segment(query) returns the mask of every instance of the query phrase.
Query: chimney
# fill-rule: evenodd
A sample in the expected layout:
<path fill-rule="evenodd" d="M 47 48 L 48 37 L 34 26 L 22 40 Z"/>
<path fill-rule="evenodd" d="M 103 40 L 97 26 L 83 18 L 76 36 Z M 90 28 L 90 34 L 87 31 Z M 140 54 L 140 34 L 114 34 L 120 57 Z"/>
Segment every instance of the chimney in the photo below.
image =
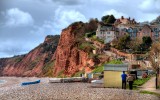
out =
<path fill-rule="evenodd" d="M 121 15 L 121 19 L 124 19 L 123 15 L 122 17 Z"/>
<path fill-rule="evenodd" d="M 128 19 L 130 20 L 130 16 Z"/>

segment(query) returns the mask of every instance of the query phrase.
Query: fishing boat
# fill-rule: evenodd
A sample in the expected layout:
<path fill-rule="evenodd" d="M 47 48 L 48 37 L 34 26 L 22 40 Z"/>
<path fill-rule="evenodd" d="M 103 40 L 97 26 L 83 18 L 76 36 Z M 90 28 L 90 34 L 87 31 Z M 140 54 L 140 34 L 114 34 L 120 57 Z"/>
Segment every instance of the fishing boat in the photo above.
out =
<path fill-rule="evenodd" d="M 36 80 L 38 81 L 26 82 L 24 82 L 21 84 L 22 86 L 25 85 L 37 84 L 40 83 L 40 80 Z"/>

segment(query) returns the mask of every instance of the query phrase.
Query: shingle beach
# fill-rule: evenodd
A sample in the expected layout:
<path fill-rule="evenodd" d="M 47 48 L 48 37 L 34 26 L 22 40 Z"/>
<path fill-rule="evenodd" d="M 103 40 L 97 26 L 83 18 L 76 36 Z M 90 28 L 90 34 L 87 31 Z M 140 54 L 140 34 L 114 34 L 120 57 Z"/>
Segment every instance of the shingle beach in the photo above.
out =
<path fill-rule="evenodd" d="M 43 81 L 39 84 L 30 85 L 26 86 L 21 86 L 20 84 L 22 81 L 33 80 L 37 78 L 26 78 L 6 77 L 2 77 L 4 78 L 0 78 L 0 79 L 4 79 L 9 80 L 7 81 L 11 83 L 5 83 L 8 85 L 4 86 L 0 85 L 0 100 L 159 100 L 159 98 L 153 95 L 145 94 L 141 94 L 137 92 L 139 91 L 134 91 L 118 89 L 106 88 L 92 88 L 90 83 L 48 83 L 48 78 L 41 78 L 41 81 Z M 13 85 L 12 83 L 13 81 Z"/>

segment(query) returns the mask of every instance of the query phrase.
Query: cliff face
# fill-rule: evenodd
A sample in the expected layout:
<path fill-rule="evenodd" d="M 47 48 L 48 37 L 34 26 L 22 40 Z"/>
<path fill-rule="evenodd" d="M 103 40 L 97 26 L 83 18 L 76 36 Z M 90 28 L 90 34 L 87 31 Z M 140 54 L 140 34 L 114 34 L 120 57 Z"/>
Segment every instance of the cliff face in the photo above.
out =
<path fill-rule="evenodd" d="M 83 70 L 85 70 L 85 72 L 88 72 L 92 70 L 92 68 L 96 62 L 95 63 L 94 59 L 90 59 L 88 56 L 88 53 L 82 50 L 78 49 L 79 44 L 83 41 L 84 43 L 85 39 L 84 38 L 86 30 L 86 24 L 82 23 L 77 23 L 75 24 L 70 26 L 62 31 L 59 43 L 57 48 L 55 57 L 56 57 L 54 69 L 54 76 L 58 76 L 62 73 L 63 73 L 68 76 L 74 75 L 77 72 Z"/>
<path fill-rule="evenodd" d="M 99 63 L 99 60 L 89 57 L 89 53 L 93 55 L 92 50 L 93 48 L 86 46 L 85 48 L 81 49 L 80 48 L 81 45 L 86 43 L 85 38 L 85 33 L 90 32 L 96 29 L 96 22 L 91 21 L 88 23 L 77 22 L 71 25 L 64 30 L 63 29 L 59 40 L 59 36 L 47 36 L 44 42 L 34 49 L 27 54 L 10 58 L 8 58 L 0 59 L 0 75 L 9 76 L 59 76 L 63 75 L 67 76 L 71 76 L 80 71 L 90 72 L 93 68 L 94 65 Z"/>
<path fill-rule="evenodd" d="M 56 49 L 58 44 L 59 36 L 47 36 L 44 42 L 34 49 L 28 53 L 29 54 L 14 57 L 10 58 L 6 58 L 0 59 L 0 75 L 7 76 L 51 76 L 53 74 L 52 69 L 53 71 L 54 59 L 54 53 Z"/>

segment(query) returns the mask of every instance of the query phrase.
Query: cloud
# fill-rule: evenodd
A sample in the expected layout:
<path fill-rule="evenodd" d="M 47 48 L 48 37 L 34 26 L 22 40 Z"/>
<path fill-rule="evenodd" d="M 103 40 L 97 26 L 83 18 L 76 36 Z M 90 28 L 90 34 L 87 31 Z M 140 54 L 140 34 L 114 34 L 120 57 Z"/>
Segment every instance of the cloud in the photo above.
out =
<path fill-rule="evenodd" d="M 14 27 L 19 26 L 28 26 L 32 25 L 34 21 L 32 17 L 28 12 L 24 12 L 17 8 L 13 8 L 8 10 L 4 13 L 6 20 L 7 18 L 6 24 L 5 22 L 6 26 Z"/>
<path fill-rule="evenodd" d="M 122 4 L 123 0 L 102 0 L 102 2 L 109 3 L 109 4 L 120 3 L 121 2 Z"/>
<path fill-rule="evenodd" d="M 145 12 L 154 13 L 160 13 L 160 0 L 144 0 L 139 6 L 140 9 Z"/>
<path fill-rule="evenodd" d="M 61 7 L 59 7 L 55 12 L 54 23 L 56 24 L 54 26 L 57 28 L 64 28 L 68 26 L 70 24 L 76 21 L 82 21 L 86 22 L 87 20 L 85 16 L 81 13 L 79 11 L 73 10 L 68 10 L 64 9 Z"/>
<path fill-rule="evenodd" d="M 79 5 L 83 3 L 82 0 L 51 0 L 55 3 L 61 5 L 67 5 L 71 6 L 75 5 Z"/>
<path fill-rule="evenodd" d="M 128 15 L 124 13 L 116 11 L 117 10 L 112 9 L 104 12 L 103 13 L 102 15 L 104 16 L 105 15 L 111 15 L 111 14 L 115 16 L 116 18 L 120 18 L 121 16 L 128 17 Z"/>

